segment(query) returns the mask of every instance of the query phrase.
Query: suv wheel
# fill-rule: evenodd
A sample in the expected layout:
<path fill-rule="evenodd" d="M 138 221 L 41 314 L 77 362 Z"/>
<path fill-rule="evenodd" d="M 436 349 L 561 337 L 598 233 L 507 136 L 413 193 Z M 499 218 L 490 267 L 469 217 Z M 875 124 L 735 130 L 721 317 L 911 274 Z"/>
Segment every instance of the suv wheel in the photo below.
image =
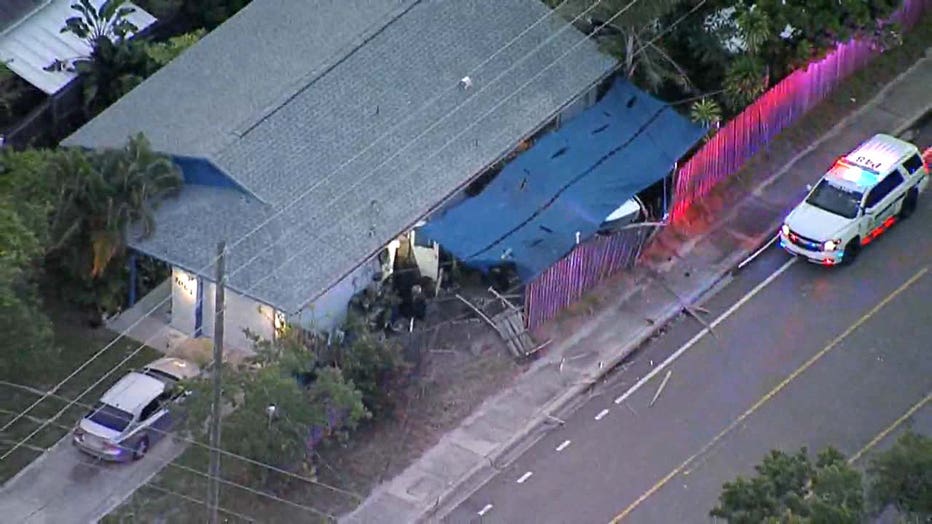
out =
<path fill-rule="evenodd" d="M 858 256 L 861 250 L 861 241 L 859 237 L 855 237 L 846 244 L 843 254 L 842 263 L 846 265 L 852 264 Z"/>
<path fill-rule="evenodd" d="M 916 188 L 911 188 L 905 197 L 898 215 L 901 220 L 904 220 L 913 214 L 917 206 L 918 196 L 918 192 Z"/>
<path fill-rule="evenodd" d="M 144 457 L 147 452 L 149 448 L 149 441 L 147 437 L 143 437 L 143 438 L 139 440 L 135 447 L 133 448 L 133 452 L 132 456 L 133 460 L 138 460 Z"/>

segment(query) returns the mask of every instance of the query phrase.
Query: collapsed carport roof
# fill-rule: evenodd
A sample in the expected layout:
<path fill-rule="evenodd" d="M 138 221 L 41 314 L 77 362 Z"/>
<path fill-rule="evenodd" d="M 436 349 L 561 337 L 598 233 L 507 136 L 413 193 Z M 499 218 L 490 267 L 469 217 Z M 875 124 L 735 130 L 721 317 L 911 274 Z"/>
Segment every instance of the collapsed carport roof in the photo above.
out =
<path fill-rule="evenodd" d="M 96 148 L 118 147 L 131 135 L 143 131 L 158 152 L 205 160 L 242 189 L 203 187 L 184 189 L 176 201 L 157 211 L 155 234 L 131 244 L 142 251 L 212 278 L 213 246 L 222 239 L 233 245 L 227 260 L 230 287 L 277 308 L 293 313 L 321 294 L 444 199 L 463 186 L 613 69 L 615 62 L 537 0 L 345 0 L 321 5 L 287 0 L 257 0 L 70 137 L 63 145 Z M 455 86 L 468 73 L 474 85 L 466 91 Z M 260 224 L 265 224 L 245 242 L 238 240 Z"/>

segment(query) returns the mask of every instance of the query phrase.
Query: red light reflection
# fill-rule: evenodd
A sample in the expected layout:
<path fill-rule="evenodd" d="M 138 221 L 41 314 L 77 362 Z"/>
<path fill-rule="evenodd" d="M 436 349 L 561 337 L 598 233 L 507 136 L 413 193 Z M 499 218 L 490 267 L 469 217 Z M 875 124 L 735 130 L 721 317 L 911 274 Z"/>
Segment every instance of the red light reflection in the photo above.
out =
<path fill-rule="evenodd" d="M 873 230 L 861 241 L 861 245 L 863 246 L 867 245 L 890 228 L 896 221 L 896 217 L 891 216 L 886 219 L 882 224 Z"/>

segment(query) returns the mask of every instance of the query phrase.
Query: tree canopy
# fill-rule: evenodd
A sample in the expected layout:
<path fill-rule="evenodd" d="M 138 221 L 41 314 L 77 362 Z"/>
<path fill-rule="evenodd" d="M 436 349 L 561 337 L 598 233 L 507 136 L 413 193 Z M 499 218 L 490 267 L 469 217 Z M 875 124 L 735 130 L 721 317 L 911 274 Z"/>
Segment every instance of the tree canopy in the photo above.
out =
<path fill-rule="evenodd" d="M 932 519 L 932 438 L 909 431 L 902 435 L 890 449 L 879 454 L 872 459 L 868 468 L 869 484 L 869 499 L 875 510 L 881 511 L 888 506 L 892 506 L 901 514 L 914 519 L 915 522 L 927 522 Z"/>
<path fill-rule="evenodd" d="M 709 514 L 733 524 L 770 523 L 799 523 L 826 524 L 859 523 L 892 507 L 908 522 L 927 522 L 932 516 L 932 439 L 907 430 L 889 450 L 876 452 L 866 470 L 867 497 L 861 475 L 840 452 L 832 448 L 822 451 L 812 463 L 805 447 L 792 456 L 777 450 L 771 451 L 755 469 L 756 475 L 725 483 L 716 505 Z"/>
<path fill-rule="evenodd" d="M 733 524 L 786 523 L 804 522 L 819 523 L 859 523 L 864 515 L 864 504 L 860 473 L 849 466 L 842 454 L 833 448 L 829 448 L 819 454 L 813 465 L 805 447 L 798 452 L 792 456 L 776 449 L 766 456 L 760 465 L 755 467 L 756 475 L 749 478 L 739 477 L 734 481 L 725 484 L 717 506 L 710 511 L 711 516 L 724 519 Z"/>
<path fill-rule="evenodd" d="M 50 322 L 41 310 L 40 303 L 33 281 L 33 266 L 41 254 L 43 246 L 36 234 L 20 216 L 9 198 L 4 197 L 0 199 L 0 333 L 4 334 L 0 339 L 0 376 L 15 376 L 22 370 L 40 364 L 44 359 L 54 357 L 55 351 Z"/>
<path fill-rule="evenodd" d="M 257 358 L 239 365 L 224 364 L 222 398 L 228 414 L 223 419 L 221 436 L 223 448 L 233 453 L 249 457 L 257 461 L 285 468 L 308 463 L 309 441 L 313 427 L 328 433 L 352 428 L 371 415 L 364 406 L 362 392 L 335 367 L 319 365 L 315 353 L 307 349 L 295 331 L 287 330 L 274 341 L 255 340 Z M 191 382 L 192 393 L 184 408 L 189 429 L 196 438 L 206 441 L 208 434 L 206 421 L 210 419 L 212 379 L 206 378 Z M 255 468 L 246 463 L 237 463 L 223 468 L 235 477 L 259 476 L 264 484 L 272 479 L 268 468 Z"/>
<path fill-rule="evenodd" d="M 31 238 L 29 251 L 35 266 L 28 274 L 29 280 L 44 279 L 55 283 L 54 287 L 73 303 L 111 312 L 122 306 L 127 281 L 123 262 L 130 225 L 137 224 L 139 235 L 148 235 L 155 229 L 152 213 L 161 201 L 175 193 L 182 184 L 181 172 L 167 157 L 153 152 L 143 136 L 131 138 L 123 148 L 92 153 L 77 149 L 5 151 L 0 156 L 0 194 L 5 195 L 4 208 L 16 213 L 4 217 L 12 231 L 28 232 Z"/>

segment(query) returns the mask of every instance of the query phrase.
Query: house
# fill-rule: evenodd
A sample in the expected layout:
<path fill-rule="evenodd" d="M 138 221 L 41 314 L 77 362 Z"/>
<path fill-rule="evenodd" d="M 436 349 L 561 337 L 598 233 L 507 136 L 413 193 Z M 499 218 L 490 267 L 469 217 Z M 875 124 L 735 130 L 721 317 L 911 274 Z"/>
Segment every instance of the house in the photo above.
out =
<path fill-rule="evenodd" d="M 178 197 L 164 203 L 156 212 L 156 232 L 147 238 L 131 237 L 130 247 L 173 266 L 171 324 L 189 334 L 211 334 L 215 245 L 227 241 L 226 343 L 245 346 L 244 328 L 271 338 L 278 323 L 288 322 L 323 331 L 339 326 L 351 296 L 366 286 L 381 267 L 378 257 L 402 235 L 561 112 L 571 115 L 594 102 L 596 86 L 614 70 L 615 62 L 538 0 L 343 0 L 318 4 L 288 0 L 256 0 L 63 142 L 64 147 L 113 148 L 123 144 L 129 136 L 142 131 L 156 150 L 170 155 L 183 171 L 186 184 Z"/>

